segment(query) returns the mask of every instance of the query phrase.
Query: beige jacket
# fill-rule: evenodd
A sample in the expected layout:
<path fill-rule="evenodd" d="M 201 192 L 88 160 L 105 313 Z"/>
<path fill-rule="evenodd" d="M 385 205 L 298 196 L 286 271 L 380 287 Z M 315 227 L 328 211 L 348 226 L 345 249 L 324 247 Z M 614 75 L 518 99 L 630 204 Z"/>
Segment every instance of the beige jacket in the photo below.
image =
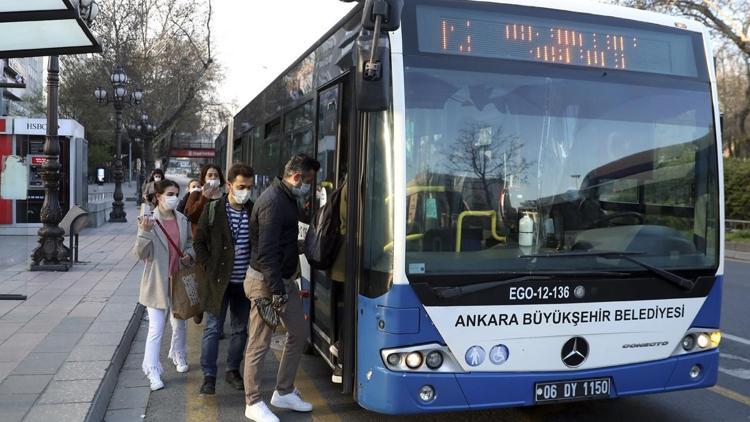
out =
<path fill-rule="evenodd" d="M 168 269 L 169 265 L 169 245 L 166 235 L 155 223 L 151 231 L 144 231 L 139 228 L 134 248 L 134 252 L 137 258 L 145 261 L 145 265 L 140 286 L 139 303 L 147 307 L 165 309 L 169 307 L 170 297 Z M 188 218 L 175 210 L 180 236 L 178 245 L 184 253 L 190 255 L 195 259 L 194 247 Z M 157 220 L 163 221 L 159 213 L 159 207 L 154 209 L 152 217 Z M 180 262 L 180 268 L 184 267 Z"/>

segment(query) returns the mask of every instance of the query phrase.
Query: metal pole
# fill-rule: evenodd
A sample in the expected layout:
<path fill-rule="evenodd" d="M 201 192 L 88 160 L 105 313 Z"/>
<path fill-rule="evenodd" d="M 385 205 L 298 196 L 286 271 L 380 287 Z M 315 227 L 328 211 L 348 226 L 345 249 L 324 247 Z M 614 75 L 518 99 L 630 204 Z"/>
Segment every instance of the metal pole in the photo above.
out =
<path fill-rule="evenodd" d="M 128 165 L 128 176 L 129 187 L 132 183 L 132 174 L 133 176 L 132 167 L 132 140 L 130 140 L 129 143 Z"/>
<path fill-rule="evenodd" d="M 127 222 L 126 215 L 124 208 L 122 186 L 123 178 L 124 174 L 121 153 L 122 155 L 122 115 L 123 105 L 121 101 L 116 101 L 115 104 L 116 117 L 115 138 L 116 145 L 114 170 L 113 174 L 115 179 L 115 184 L 113 208 L 110 214 L 109 222 Z"/>
<path fill-rule="evenodd" d="M 58 226 L 63 216 L 59 201 L 60 177 L 61 164 L 59 160 L 60 146 L 58 135 L 59 67 L 59 56 L 50 56 L 48 64 L 47 86 L 48 90 L 47 107 L 47 133 L 43 151 L 45 155 L 45 161 L 42 167 L 41 176 L 44 182 L 45 197 L 40 214 L 40 219 L 44 226 L 38 230 L 39 240 L 39 245 L 32 253 L 31 271 L 66 271 L 70 268 L 69 251 L 64 244 L 64 230 Z"/>

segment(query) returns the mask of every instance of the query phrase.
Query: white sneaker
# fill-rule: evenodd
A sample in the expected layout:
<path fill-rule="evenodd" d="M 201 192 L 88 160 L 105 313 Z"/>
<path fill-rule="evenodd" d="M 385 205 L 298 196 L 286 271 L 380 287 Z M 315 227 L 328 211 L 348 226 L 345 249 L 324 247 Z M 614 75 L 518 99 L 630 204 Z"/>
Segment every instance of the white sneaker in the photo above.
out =
<path fill-rule="evenodd" d="M 299 412 L 308 412 L 312 411 L 313 407 L 310 403 L 303 401 L 300 396 L 298 391 L 296 388 L 294 392 L 284 395 L 279 394 L 275 389 L 270 404 L 278 408 L 289 409 Z"/>
<path fill-rule="evenodd" d="M 258 422 L 280 422 L 279 418 L 271 411 L 263 401 L 260 401 L 252 405 L 247 405 L 245 412 L 245 417 L 253 421 Z"/>
<path fill-rule="evenodd" d="M 189 368 L 188 363 L 187 363 L 185 358 L 183 357 L 175 357 L 177 358 L 173 358 L 173 362 L 176 367 L 177 372 L 182 373 L 188 372 Z"/>
<path fill-rule="evenodd" d="M 147 377 L 150 383 L 150 388 L 152 391 L 156 391 L 161 389 L 164 388 L 164 384 L 159 375 L 154 373 L 150 373 Z"/>

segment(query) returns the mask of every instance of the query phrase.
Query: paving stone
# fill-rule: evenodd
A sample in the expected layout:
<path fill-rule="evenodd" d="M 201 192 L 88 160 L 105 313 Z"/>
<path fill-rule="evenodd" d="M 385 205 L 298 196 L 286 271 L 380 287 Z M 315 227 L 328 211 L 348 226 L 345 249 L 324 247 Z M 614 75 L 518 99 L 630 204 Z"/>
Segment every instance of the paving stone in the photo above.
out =
<path fill-rule="evenodd" d="M 92 325 L 94 321 L 94 318 L 75 317 L 66 317 L 55 327 L 55 331 L 61 333 L 78 333 L 82 334 L 86 332 Z"/>
<path fill-rule="evenodd" d="M 44 333 L 15 333 L 8 338 L 0 347 L 0 362 L 18 362 L 24 359 L 28 353 L 30 353 L 42 340 L 47 335 Z"/>
<path fill-rule="evenodd" d="M 85 420 L 89 407 L 89 403 L 73 403 L 69 404 L 52 404 L 38 405 L 33 407 L 24 420 L 24 422 L 48 422 L 53 421 L 80 422 Z"/>
<path fill-rule="evenodd" d="M 144 353 L 134 353 L 131 351 L 127 357 L 124 363 L 123 368 L 128 369 L 136 369 L 141 370 L 144 356 Z"/>
<path fill-rule="evenodd" d="M 117 386 L 125 388 L 140 387 L 149 387 L 149 381 L 144 375 L 143 371 L 139 368 L 137 369 L 129 369 L 123 368 L 120 373 L 118 378 L 118 382 Z"/>
<path fill-rule="evenodd" d="M 105 303 L 95 302 L 81 302 L 68 314 L 73 317 L 97 317 L 100 313 L 104 307 Z"/>
<path fill-rule="evenodd" d="M 118 345 L 122 342 L 123 332 L 112 332 L 110 333 L 88 333 L 84 335 L 81 339 L 78 344 L 83 345 Z"/>
<path fill-rule="evenodd" d="M 54 320 L 38 322 L 35 322 L 36 317 L 33 319 L 18 330 L 18 333 L 49 333 L 59 324 L 60 320 Z"/>
<path fill-rule="evenodd" d="M 38 394 L 20 394 L 4 395 L 0 395 L 0 410 L 3 422 L 17 422 L 22 420 L 39 396 Z"/>
<path fill-rule="evenodd" d="M 92 402 L 102 380 L 71 380 L 69 381 L 54 381 L 49 385 L 40 398 L 40 403 L 47 404 L 76 403 L 85 403 Z"/>
<path fill-rule="evenodd" d="M 18 364 L 18 362 L 3 362 L 1 363 L 0 364 L 0 382 L 6 378 L 15 368 Z"/>
<path fill-rule="evenodd" d="M 106 413 L 105 420 L 107 422 L 130 422 L 143 420 L 145 418 L 146 408 L 145 408 L 111 410 Z"/>
<path fill-rule="evenodd" d="M 7 322 L 3 323 L 0 323 L 0 344 L 6 339 L 23 327 L 24 325 L 23 323 L 11 322 Z"/>
<path fill-rule="evenodd" d="M 146 408 L 148 403 L 150 392 L 150 388 L 138 387 L 133 388 L 116 388 L 109 404 L 109 410 L 128 409 L 135 409 Z"/>
<path fill-rule="evenodd" d="M 100 315 L 97 322 L 102 321 L 102 322 L 111 321 L 130 321 L 136 308 L 135 304 L 116 304 L 112 303 L 105 306 Z"/>
<path fill-rule="evenodd" d="M 72 351 L 66 361 L 74 362 L 75 361 L 92 361 L 111 360 L 117 346 L 113 346 L 109 345 L 105 346 L 87 346 L 77 345 Z"/>
<path fill-rule="evenodd" d="M 92 324 L 88 331 L 89 333 L 94 332 L 124 332 L 125 328 L 128 324 L 129 320 L 113 321 L 101 321 L 97 320 L 96 322 Z"/>
<path fill-rule="evenodd" d="M 43 306 L 33 306 L 19 305 L 9 312 L 3 315 L 0 321 L 9 322 L 17 322 L 26 323 L 30 320 L 44 308 Z"/>
<path fill-rule="evenodd" d="M 46 387 L 52 378 L 52 375 L 9 375 L 0 385 L 0 395 L 7 394 L 40 394 Z"/>
<path fill-rule="evenodd" d="M 98 380 L 103 379 L 107 368 L 111 365 L 111 361 L 90 361 L 88 362 L 64 362 L 54 377 L 55 380 Z"/>
<path fill-rule="evenodd" d="M 35 348 L 33 352 L 44 353 L 63 352 L 70 353 L 75 347 L 77 345 L 81 335 L 77 333 L 53 333 L 44 338 Z"/>
<path fill-rule="evenodd" d="M 67 352 L 61 353 L 31 353 L 13 370 L 12 374 L 17 375 L 43 375 L 47 374 L 54 375 L 68 356 Z"/>

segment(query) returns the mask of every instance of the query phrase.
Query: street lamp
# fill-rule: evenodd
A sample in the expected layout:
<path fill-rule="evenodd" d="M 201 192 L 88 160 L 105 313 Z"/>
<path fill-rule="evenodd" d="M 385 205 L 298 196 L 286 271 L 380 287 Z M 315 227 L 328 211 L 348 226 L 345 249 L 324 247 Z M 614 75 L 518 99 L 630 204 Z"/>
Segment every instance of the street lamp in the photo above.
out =
<path fill-rule="evenodd" d="M 45 158 L 40 171 L 45 191 L 44 200 L 40 213 L 40 221 L 44 226 L 38 230 L 39 244 L 32 253 L 30 271 L 67 271 L 71 266 L 69 250 L 64 244 L 64 230 L 58 225 L 64 215 L 58 200 L 61 182 L 60 145 L 58 136 L 59 64 L 59 54 L 101 53 L 101 44 L 89 29 L 99 10 L 98 5 L 92 0 L 69 1 L 57 0 L 31 5 L 27 2 L 1 2 L 0 9 L 0 58 L 15 57 L 49 56 L 47 75 L 47 128 L 43 150 Z M 0 299 L 8 299 L 7 295 L 0 295 Z"/>
<path fill-rule="evenodd" d="M 112 95 L 110 96 L 106 89 L 101 87 L 97 87 L 94 92 L 97 103 L 101 105 L 106 105 L 110 103 L 114 105 L 116 119 L 115 124 L 115 145 L 116 145 L 114 170 L 115 186 L 113 208 L 110 214 L 109 222 L 127 222 L 126 215 L 124 208 L 122 186 L 123 179 L 122 148 L 122 131 L 123 127 L 122 116 L 122 112 L 125 105 L 137 106 L 141 104 L 144 94 L 142 89 L 138 88 L 128 95 L 128 90 L 127 86 L 129 79 L 127 75 L 121 67 L 117 66 L 110 75 L 110 79 L 112 86 Z"/>

